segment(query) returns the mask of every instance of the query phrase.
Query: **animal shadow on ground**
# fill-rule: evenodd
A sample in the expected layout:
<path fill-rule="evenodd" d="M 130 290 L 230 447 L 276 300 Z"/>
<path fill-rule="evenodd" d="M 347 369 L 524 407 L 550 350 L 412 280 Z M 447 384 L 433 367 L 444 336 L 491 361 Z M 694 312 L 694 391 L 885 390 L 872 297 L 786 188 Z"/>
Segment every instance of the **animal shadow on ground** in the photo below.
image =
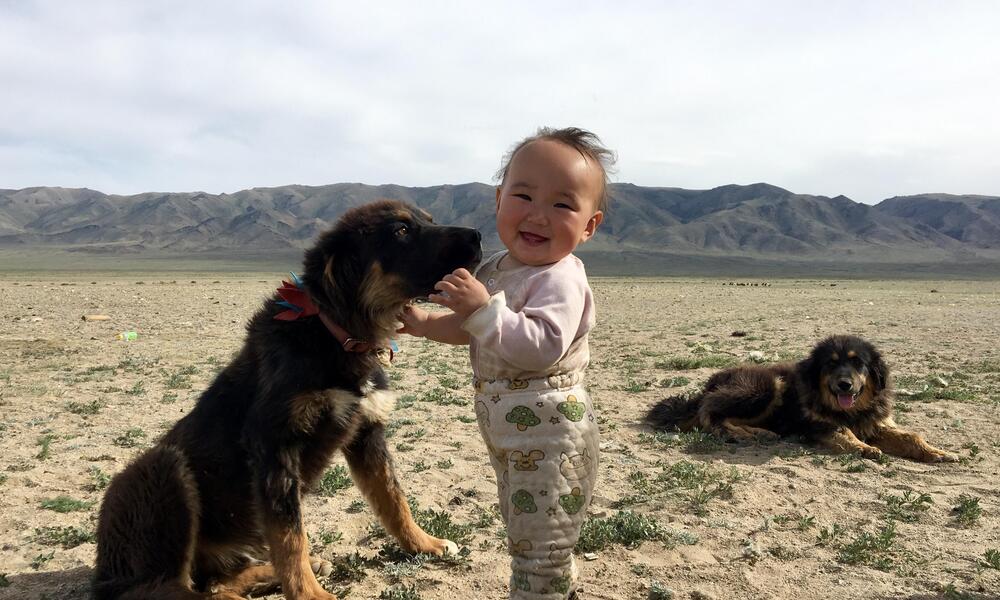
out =
<path fill-rule="evenodd" d="M 649 435 L 669 436 L 675 442 L 671 444 L 682 454 L 701 459 L 720 460 L 730 465 L 759 466 L 765 465 L 782 456 L 807 453 L 812 454 L 828 454 L 822 450 L 807 444 L 800 443 L 793 438 L 777 440 L 739 441 L 723 439 L 713 435 L 701 432 L 692 432 L 686 433 L 676 430 L 656 430 L 643 423 L 636 423 L 629 426 L 633 431 Z"/>
<path fill-rule="evenodd" d="M 69 570 L 9 575 L 10 586 L 0 589 L 0 600 L 90 600 L 90 583 L 93 572 L 92 568 L 80 566 Z"/>

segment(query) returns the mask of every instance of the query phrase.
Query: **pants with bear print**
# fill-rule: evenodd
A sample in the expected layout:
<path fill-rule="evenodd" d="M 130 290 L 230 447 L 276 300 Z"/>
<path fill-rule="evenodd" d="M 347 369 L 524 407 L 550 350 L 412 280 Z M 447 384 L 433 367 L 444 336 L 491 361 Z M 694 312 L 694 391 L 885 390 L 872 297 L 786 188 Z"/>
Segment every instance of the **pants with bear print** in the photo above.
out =
<path fill-rule="evenodd" d="M 491 464 L 496 472 L 500 511 L 507 527 L 509 552 L 511 556 L 510 598 L 520 600 L 564 600 L 576 587 L 577 572 L 572 553 L 587 513 L 597 476 L 599 433 L 591 401 L 582 384 L 582 373 L 571 373 L 542 379 L 520 380 L 475 381 L 476 392 L 475 409 L 480 430 L 489 451 Z"/>

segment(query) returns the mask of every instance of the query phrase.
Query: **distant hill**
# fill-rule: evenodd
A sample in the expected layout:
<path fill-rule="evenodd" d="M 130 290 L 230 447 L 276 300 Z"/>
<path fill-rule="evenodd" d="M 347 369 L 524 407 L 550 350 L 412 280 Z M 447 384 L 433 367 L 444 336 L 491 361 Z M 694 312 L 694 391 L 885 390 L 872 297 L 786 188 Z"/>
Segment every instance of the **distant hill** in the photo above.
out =
<path fill-rule="evenodd" d="M 970 195 L 924 194 L 912 196 L 900 196 L 887 199 L 875 206 L 876 210 L 888 215 L 905 219 L 925 225 L 956 240 L 981 248 L 1000 248 L 1000 197 Z"/>
<path fill-rule="evenodd" d="M 957 264 L 1000 260 L 1000 197 L 933 194 L 891 198 L 873 207 L 844 198 L 796 194 L 765 183 L 745 186 L 729 185 L 707 190 L 611 185 L 612 206 L 596 238 L 581 249 L 604 265 L 619 262 L 614 256 L 643 256 L 645 261 L 674 260 L 678 257 L 701 257 L 709 263 L 720 260 L 801 261 Z M 109 195 L 88 189 L 38 188 L 0 191 L 0 250 L 42 249 L 112 255 L 240 256 L 295 255 L 348 208 L 379 198 L 394 198 L 413 203 L 431 212 L 437 221 L 479 228 L 489 248 L 500 247 L 494 228 L 494 187 L 478 183 L 415 188 L 390 185 L 374 186 L 350 183 L 311 187 L 295 185 L 245 190 L 231 194 L 181 193 L 147 193 L 129 196 Z"/>
<path fill-rule="evenodd" d="M 41 245 L 93 252 L 131 252 L 156 251 L 179 252 L 258 251 L 305 248 L 320 230 L 330 226 L 346 209 L 380 198 L 396 198 L 422 206 L 437 215 L 438 221 L 485 227 L 492 214 L 492 205 L 484 202 L 493 193 L 491 187 L 481 184 L 411 188 L 389 185 L 335 184 L 321 187 L 289 186 L 245 190 L 233 194 L 179 193 L 147 193 L 129 196 L 107 195 L 87 189 L 33 188 L 18 190 L 0 190 L 0 247 Z"/>

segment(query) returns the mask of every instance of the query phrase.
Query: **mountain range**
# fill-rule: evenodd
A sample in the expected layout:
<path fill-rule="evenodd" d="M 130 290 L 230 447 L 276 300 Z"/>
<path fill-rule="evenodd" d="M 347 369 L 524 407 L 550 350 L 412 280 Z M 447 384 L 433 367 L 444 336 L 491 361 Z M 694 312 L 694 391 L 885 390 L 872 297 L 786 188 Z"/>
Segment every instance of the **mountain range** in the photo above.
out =
<path fill-rule="evenodd" d="M 772 260 L 954 264 L 1000 261 L 1000 197 L 938 194 L 892 197 L 871 207 L 842 196 L 831 197 L 797 194 L 767 183 L 748 185 L 729 185 L 703 190 L 611 184 L 611 206 L 595 239 L 580 248 L 585 254 L 611 260 L 632 254 L 655 262 L 658 256 Z M 252 256 L 296 254 L 345 210 L 378 198 L 393 198 L 413 203 L 431 212 L 437 222 L 475 227 L 483 233 L 487 248 L 500 247 L 494 228 L 494 187 L 479 183 L 417 187 L 342 183 L 322 186 L 289 185 L 271 188 L 254 188 L 230 194 L 184 193 L 146 193 L 128 196 L 108 195 L 94 190 L 51 187 L 0 190 L 0 250 L 44 249 L 109 255 Z"/>

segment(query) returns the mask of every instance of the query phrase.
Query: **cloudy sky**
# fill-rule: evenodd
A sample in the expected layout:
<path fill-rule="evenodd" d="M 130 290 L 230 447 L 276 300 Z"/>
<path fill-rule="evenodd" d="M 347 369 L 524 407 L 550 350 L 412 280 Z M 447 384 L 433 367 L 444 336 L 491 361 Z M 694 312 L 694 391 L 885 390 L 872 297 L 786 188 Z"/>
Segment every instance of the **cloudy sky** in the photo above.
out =
<path fill-rule="evenodd" d="M 698 189 L 764 181 L 801 193 L 847 196 L 869 204 L 894 195 L 935 192 L 1000 194 L 1000 5 L 996 2 L 847 1 L 575 2 L 259 2 L 255 1 L 31 2 L 0 1 L 0 187 L 67 186 L 124 194 L 152 191 L 233 192 L 247 187 L 348 182 L 418 186 L 490 181 L 506 148 L 541 125 L 577 125 L 596 132 L 620 155 L 616 182 Z"/>

